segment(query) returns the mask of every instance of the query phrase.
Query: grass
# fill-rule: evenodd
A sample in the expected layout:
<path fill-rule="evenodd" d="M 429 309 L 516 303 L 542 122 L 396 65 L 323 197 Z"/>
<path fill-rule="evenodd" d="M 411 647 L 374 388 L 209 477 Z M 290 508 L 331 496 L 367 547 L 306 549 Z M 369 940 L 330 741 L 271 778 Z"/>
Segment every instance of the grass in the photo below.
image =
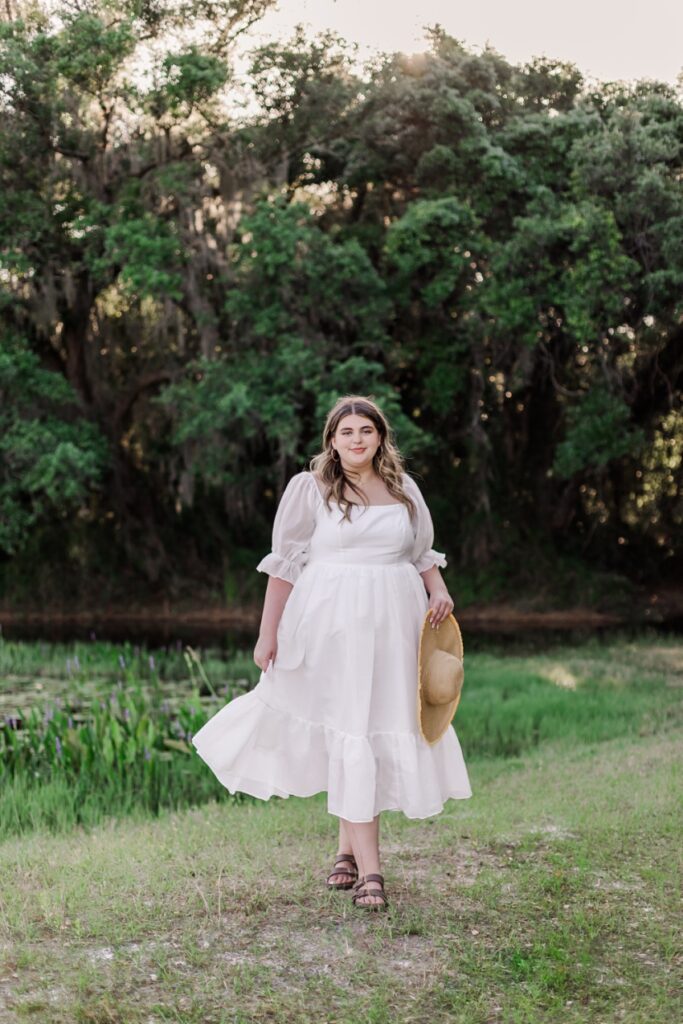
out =
<path fill-rule="evenodd" d="M 40 828 L 60 832 L 79 824 L 91 827 L 110 817 L 195 806 L 212 799 L 233 800 L 191 748 L 191 737 L 225 701 L 252 686 L 259 672 L 244 652 L 224 661 L 209 650 L 201 657 L 190 649 L 150 652 L 128 645 L 80 644 L 69 647 L 0 642 L 0 706 L 6 717 L 0 724 L 0 839 Z M 680 692 L 670 682 L 677 679 L 671 644 L 625 641 L 605 645 L 597 642 L 532 656 L 466 655 L 467 682 L 458 717 L 458 734 L 467 757 L 518 757 L 544 743 L 584 744 L 627 735 L 664 734 L 682 723 Z"/>
<path fill-rule="evenodd" d="M 88 828 L 38 829 L 0 843 L 0 1022 L 38 1021 L 53 1024 L 368 1024 L 547 1024 L 673 1024 L 681 1019 L 680 867 L 681 746 L 680 687 L 683 680 L 683 647 L 674 643 L 640 642 L 561 649 L 532 657 L 472 656 L 467 663 L 467 690 L 455 721 L 470 770 L 473 799 L 449 803 L 441 815 L 421 822 L 386 813 L 381 820 L 383 864 L 391 906 L 387 915 L 372 915 L 353 910 L 348 894 L 327 892 L 323 885 L 335 848 L 335 820 L 326 813 L 325 796 L 233 804 L 213 801 L 185 810 L 160 809 L 152 819 L 135 802 Z M 175 665 L 177 686 L 184 687 L 181 665 Z"/>
<path fill-rule="evenodd" d="M 6 670 L 0 694 L 5 721 L 0 722 L 0 838 L 42 827 L 58 832 L 78 824 L 93 825 L 112 813 L 122 815 L 139 809 L 154 814 L 164 807 L 180 808 L 213 799 L 244 801 L 242 794 L 231 798 L 192 750 L 191 739 L 210 714 L 253 683 L 258 671 L 252 661 L 250 677 L 238 675 L 245 667 L 243 654 L 226 664 L 210 657 L 206 662 L 217 674 L 218 693 L 207 676 L 205 664 L 194 649 L 150 653 L 105 645 L 77 645 L 70 651 L 46 649 L 44 659 L 35 656 L 46 645 L 0 644 L 0 665 Z"/>
<path fill-rule="evenodd" d="M 516 760 L 492 759 L 471 762 L 472 800 L 450 803 L 439 817 L 416 823 L 394 813 L 382 816 L 382 844 L 391 910 L 381 917 L 353 911 L 348 894 L 326 892 L 323 882 L 334 850 L 334 820 L 326 814 L 324 796 L 239 806 L 213 804 L 148 820 L 109 821 L 93 831 L 14 838 L 0 845 L 0 870 L 3 880 L 1 981 L 6 1020 L 130 1024 L 173 1021 L 188 1024 L 287 1024 L 291 1022 L 513 1024 L 544 1022 L 674 1022 L 680 1020 L 679 856 L 680 733 L 663 736 L 622 737 L 594 745 L 546 744 Z"/>

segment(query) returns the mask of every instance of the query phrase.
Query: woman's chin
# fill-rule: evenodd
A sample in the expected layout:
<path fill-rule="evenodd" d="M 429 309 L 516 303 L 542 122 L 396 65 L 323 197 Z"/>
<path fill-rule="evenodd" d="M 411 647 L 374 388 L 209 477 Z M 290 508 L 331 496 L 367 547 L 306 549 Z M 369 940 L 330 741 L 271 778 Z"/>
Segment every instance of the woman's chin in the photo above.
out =
<path fill-rule="evenodd" d="M 361 471 L 368 468 L 372 465 L 372 458 L 358 457 L 353 459 L 345 460 L 342 463 L 343 468 L 347 471 L 351 470 L 354 471 Z"/>

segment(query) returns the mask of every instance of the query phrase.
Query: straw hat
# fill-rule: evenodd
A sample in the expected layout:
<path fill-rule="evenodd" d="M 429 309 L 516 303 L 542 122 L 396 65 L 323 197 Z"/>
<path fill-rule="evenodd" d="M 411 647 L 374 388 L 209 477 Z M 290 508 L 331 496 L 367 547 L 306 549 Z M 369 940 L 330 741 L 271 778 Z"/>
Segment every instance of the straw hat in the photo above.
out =
<path fill-rule="evenodd" d="M 445 732 L 451 723 L 460 699 L 464 678 L 463 657 L 464 649 L 460 630 L 457 622 L 452 614 L 442 621 L 438 629 L 431 628 L 429 611 L 423 623 L 420 639 L 418 665 L 418 721 L 422 736 L 430 744 L 436 742 Z"/>

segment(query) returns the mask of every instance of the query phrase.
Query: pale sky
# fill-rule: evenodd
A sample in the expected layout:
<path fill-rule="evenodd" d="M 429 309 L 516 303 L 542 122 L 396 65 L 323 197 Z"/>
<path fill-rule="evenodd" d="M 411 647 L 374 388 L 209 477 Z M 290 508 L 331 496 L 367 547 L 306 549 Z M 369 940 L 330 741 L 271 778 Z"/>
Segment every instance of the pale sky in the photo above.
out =
<path fill-rule="evenodd" d="M 575 63 L 586 77 L 606 80 L 651 78 L 675 84 L 678 75 L 683 71 L 683 0 L 650 0 L 631 4 L 626 0 L 564 0 L 560 4 L 544 0 L 490 0 L 478 3 L 449 0 L 280 0 L 279 9 L 266 15 L 251 36 L 256 43 L 290 35 L 297 22 L 308 24 L 313 32 L 329 28 L 361 45 L 360 58 L 368 57 L 379 50 L 413 52 L 426 48 L 422 28 L 439 22 L 448 33 L 476 50 L 488 43 L 514 64 L 523 62 L 542 54 Z"/>

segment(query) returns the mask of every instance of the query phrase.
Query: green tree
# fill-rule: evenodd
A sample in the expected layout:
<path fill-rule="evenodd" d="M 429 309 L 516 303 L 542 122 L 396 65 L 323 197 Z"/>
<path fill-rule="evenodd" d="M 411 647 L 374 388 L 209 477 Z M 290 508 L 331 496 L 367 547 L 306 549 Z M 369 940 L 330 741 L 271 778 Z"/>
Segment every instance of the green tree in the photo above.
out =
<path fill-rule="evenodd" d="M 322 414 L 340 391 L 371 391 L 386 404 L 431 500 L 439 534 L 449 538 L 451 566 L 527 585 L 553 576 L 557 558 L 642 575 L 680 566 L 683 219 L 683 108 L 677 91 L 658 83 L 585 85 L 576 67 L 544 57 L 516 67 L 490 47 L 477 54 L 435 27 L 425 54 L 384 56 L 360 70 L 351 47 L 333 35 L 268 43 L 252 52 L 246 83 L 251 106 L 239 108 L 233 54 L 242 33 L 268 6 L 267 0 L 86 0 L 65 4 L 13 3 L 0 26 L 0 321 L 6 338 L 49 386 L 66 385 L 62 398 L 8 406 L 8 446 L 0 455 L 0 474 L 11 489 L 13 565 L 46 524 L 68 545 L 90 523 L 83 565 L 99 565 L 95 552 L 115 553 L 110 575 L 127 567 L 167 593 L 208 580 L 215 589 L 228 565 L 266 537 L 271 498 L 317 446 Z M 31 449 L 41 472 L 27 484 Z M 51 442 L 41 420 L 41 402 L 49 412 Z M 70 479 L 60 505 L 57 482 Z"/>
<path fill-rule="evenodd" d="M 185 482 L 197 477 L 204 486 L 223 488 L 225 509 L 236 519 L 244 518 L 271 481 L 281 493 L 291 473 L 301 467 L 302 458 L 316 450 L 321 422 L 330 403 L 341 393 L 373 392 L 395 410 L 408 451 L 425 438 L 400 411 L 398 400 L 384 379 L 383 352 L 386 342 L 386 322 L 390 308 L 384 283 L 356 240 L 336 241 L 325 234 L 307 205 L 263 202 L 239 224 L 241 237 L 231 252 L 235 286 L 225 299 L 231 325 L 220 358 L 191 364 L 182 380 L 165 389 L 159 400 L 174 416 L 174 440 L 185 451 Z M 192 501 L 195 486 L 185 486 L 185 501 Z"/>
<path fill-rule="evenodd" d="M 155 576 L 163 544 L 159 534 L 163 512 L 155 500 L 142 499 L 150 479 L 142 447 L 161 425 L 143 422 L 147 395 L 172 378 L 185 359 L 213 355 L 220 336 L 222 293 L 228 285 L 224 238 L 228 219 L 227 206 L 240 187 L 225 176 L 225 165 L 239 175 L 240 167 L 222 133 L 228 129 L 222 101 L 232 74 L 232 54 L 237 36 L 270 6 L 265 0 L 184 0 L 161 5 L 130 0 L 85 0 L 77 5 L 22 5 L 17 17 L 0 24 L 0 108 L 3 119 L 0 149 L 0 309 L 7 334 L 23 337 L 43 366 L 60 374 L 77 397 L 83 430 L 107 437 L 114 467 L 105 500 L 120 542 L 144 573 L 149 552 L 149 573 Z M 178 30 L 193 24 L 193 43 L 179 44 Z"/>
<path fill-rule="evenodd" d="M 94 426 L 78 416 L 78 403 L 75 395 L 65 380 L 58 373 L 41 369 L 37 358 L 20 339 L 4 336 L 0 340 L 0 550 L 9 556 L 21 549 L 29 532 L 51 520 L 61 520 L 66 528 L 69 516 L 85 504 L 93 489 L 101 489 L 109 455 L 105 439 Z"/>

